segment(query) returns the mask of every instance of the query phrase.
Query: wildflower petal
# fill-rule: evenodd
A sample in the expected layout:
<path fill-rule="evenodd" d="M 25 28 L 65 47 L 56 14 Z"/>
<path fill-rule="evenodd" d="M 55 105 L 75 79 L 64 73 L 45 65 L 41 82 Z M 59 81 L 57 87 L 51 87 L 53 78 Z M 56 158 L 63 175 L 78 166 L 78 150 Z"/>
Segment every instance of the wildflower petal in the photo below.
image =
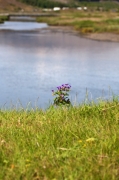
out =
<path fill-rule="evenodd" d="M 95 141 L 95 138 L 89 138 L 85 141 L 87 142 L 91 142 Z"/>

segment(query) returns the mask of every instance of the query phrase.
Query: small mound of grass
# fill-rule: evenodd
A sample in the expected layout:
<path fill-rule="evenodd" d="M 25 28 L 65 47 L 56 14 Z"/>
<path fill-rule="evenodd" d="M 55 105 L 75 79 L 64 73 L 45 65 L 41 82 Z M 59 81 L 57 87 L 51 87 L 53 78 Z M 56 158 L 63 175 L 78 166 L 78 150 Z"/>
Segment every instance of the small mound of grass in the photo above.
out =
<path fill-rule="evenodd" d="M 8 20 L 8 17 L 6 16 L 0 16 L 0 23 L 2 23 L 7 20 Z"/>

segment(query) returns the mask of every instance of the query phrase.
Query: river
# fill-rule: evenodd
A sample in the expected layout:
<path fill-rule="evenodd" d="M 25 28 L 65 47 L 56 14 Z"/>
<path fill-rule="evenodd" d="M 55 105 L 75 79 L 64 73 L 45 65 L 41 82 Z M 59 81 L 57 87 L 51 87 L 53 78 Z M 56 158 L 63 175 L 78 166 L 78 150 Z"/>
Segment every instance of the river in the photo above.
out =
<path fill-rule="evenodd" d="M 44 29 L 48 26 L 45 23 L 41 24 L 34 22 L 5 22 L 5 24 L 0 24 L 0 86 L 1 84 L 0 93 L 0 108 L 8 108 L 12 107 L 18 108 L 22 106 L 25 108 L 29 106 L 33 107 L 46 108 L 53 102 L 53 99 L 51 90 L 64 83 L 68 83 L 72 86 L 71 88 L 70 97 L 73 104 L 80 103 L 86 100 L 86 92 L 88 92 L 88 99 L 91 100 L 106 99 L 110 99 L 113 94 L 118 95 L 119 93 L 119 43 L 111 42 L 104 42 L 91 40 L 80 37 L 70 33 L 55 32 L 55 34 L 48 29 Z"/>

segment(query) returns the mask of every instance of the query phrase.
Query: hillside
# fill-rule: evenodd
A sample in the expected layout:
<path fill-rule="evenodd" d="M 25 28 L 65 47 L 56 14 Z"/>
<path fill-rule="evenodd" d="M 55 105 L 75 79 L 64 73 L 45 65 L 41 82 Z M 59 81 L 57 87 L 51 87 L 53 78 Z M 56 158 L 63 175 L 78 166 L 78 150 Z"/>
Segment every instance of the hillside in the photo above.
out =
<path fill-rule="evenodd" d="M 0 12 L 16 11 L 34 11 L 34 9 L 35 7 L 33 6 L 37 6 L 37 10 L 39 5 L 39 7 L 44 7 L 44 8 L 48 7 L 52 7 L 51 8 L 55 6 L 66 6 L 64 5 L 71 3 L 69 2 L 73 2 L 76 0 L 27 0 L 29 1 L 25 0 L 0 0 Z"/>
<path fill-rule="evenodd" d="M 29 12 L 33 12 L 36 8 L 37 6 L 37 11 L 39 6 L 39 10 L 41 8 L 52 8 L 58 6 L 63 7 L 68 5 L 70 7 L 74 7 L 76 5 L 81 5 L 79 4 L 78 4 L 78 0 L 0 0 L 0 13 L 3 12 L 16 11 L 14 12 L 24 11 Z M 98 2 L 100 1 L 100 3 L 95 3 L 97 2 L 93 3 L 86 3 L 87 6 L 92 6 L 98 8 L 96 7 L 100 6 L 100 4 L 101 2 L 101 6 L 104 6 L 104 9 L 117 8 L 117 3 L 114 3 L 118 1 L 107 2 L 109 1 L 103 2 L 103 0 L 94 0 L 90 0 L 90 2 L 96 1 Z M 79 2 L 83 2 L 83 0 L 79 0 Z"/>
<path fill-rule="evenodd" d="M 22 10 L 29 11 L 33 11 L 34 7 L 32 7 L 32 6 L 21 2 L 17 0 L 0 0 L 0 12 L 13 11 L 24 11 Z"/>

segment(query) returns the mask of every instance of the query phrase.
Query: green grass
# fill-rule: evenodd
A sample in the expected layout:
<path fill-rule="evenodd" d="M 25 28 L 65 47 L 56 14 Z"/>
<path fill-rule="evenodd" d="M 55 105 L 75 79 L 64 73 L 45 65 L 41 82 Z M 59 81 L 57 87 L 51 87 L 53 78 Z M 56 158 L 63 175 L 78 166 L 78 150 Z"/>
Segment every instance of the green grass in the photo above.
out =
<path fill-rule="evenodd" d="M 119 175 L 119 103 L 117 99 L 111 102 L 102 101 L 97 104 L 93 103 L 87 104 L 81 104 L 81 105 L 68 108 L 57 108 L 51 107 L 46 110 L 33 109 L 31 110 L 0 110 L 0 115 L 0 179 L 9 180 L 58 180 L 90 180 L 107 180 L 118 179 Z"/>
<path fill-rule="evenodd" d="M 37 21 L 40 22 L 45 22 L 50 25 L 59 26 L 66 26 L 73 27 L 75 31 L 76 29 L 77 31 L 77 32 L 85 34 L 88 33 L 99 33 L 108 32 L 115 33 L 119 33 L 119 13 L 111 12 L 100 12 L 96 11 L 92 12 L 88 12 L 72 10 L 68 10 L 70 11 L 62 12 L 57 13 L 57 16 L 51 17 L 43 17 L 37 18 Z"/>
<path fill-rule="evenodd" d="M 2 23 L 7 20 L 8 20 L 8 17 L 6 16 L 0 16 L 0 23 Z"/>

